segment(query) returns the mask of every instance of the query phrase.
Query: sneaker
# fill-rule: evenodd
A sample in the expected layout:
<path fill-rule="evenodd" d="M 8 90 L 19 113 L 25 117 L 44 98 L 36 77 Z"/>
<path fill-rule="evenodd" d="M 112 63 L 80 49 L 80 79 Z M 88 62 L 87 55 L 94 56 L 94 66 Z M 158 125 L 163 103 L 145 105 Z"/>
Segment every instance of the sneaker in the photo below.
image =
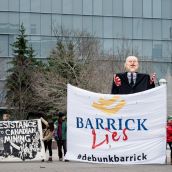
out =
<path fill-rule="evenodd" d="M 52 157 L 49 157 L 48 161 L 52 161 Z"/>
<path fill-rule="evenodd" d="M 59 158 L 59 161 L 63 161 L 63 159 L 61 158 Z"/>
<path fill-rule="evenodd" d="M 42 159 L 42 162 L 44 162 L 44 159 Z"/>
<path fill-rule="evenodd" d="M 69 162 L 69 160 L 65 159 L 65 162 Z"/>

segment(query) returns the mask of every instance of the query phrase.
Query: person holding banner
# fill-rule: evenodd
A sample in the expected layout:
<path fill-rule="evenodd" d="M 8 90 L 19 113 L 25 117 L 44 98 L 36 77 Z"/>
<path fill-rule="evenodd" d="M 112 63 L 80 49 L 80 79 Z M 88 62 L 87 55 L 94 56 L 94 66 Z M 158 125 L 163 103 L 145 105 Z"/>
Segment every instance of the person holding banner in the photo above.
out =
<path fill-rule="evenodd" d="M 42 122 L 46 127 L 43 131 L 43 139 L 42 139 L 44 142 L 45 150 L 46 152 L 47 148 L 48 146 L 49 153 L 49 157 L 48 161 L 52 161 L 52 141 L 54 129 L 54 125 L 52 120 L 52 122 L 48 122 L 43 118 L 41 116 L 41 120 Z M 43 159 L 42 161 L 44 161 Z"/>
<path fill-rule="evenodd" d="M 66 137 L 67 135 L 67 123 L 65 114 L 63 112 L 59 112 L 58 114 L 58 118 L 54 123 L 54 129 L 55 127 L 54 136 L 57 143 L 58 151 L 59 161 L 62 161 L 63 160 L 62 156 L 63 158 L 62 148 L 63 146 L 64 157 L 67 151 Z M 66 159 L 65 161 L 67 161 Z"/>
<path fill-rule="evenodd" d="M 172 163 L 172 122 L 170 119 L 167 123 L 167 142 L 169 145 L 171 152 L 171 165 Z"/>
<path fill-rule="evenodd" d="M 138 58 L 134 56 L 129 56 L 126 58 L 125 65 L 124 64 L 126 71 L 125 73 L 121 73 L 115 74 L 113 78 L 113 82 L 111 92 L 111 94 L 130 94 L 139 92 L 147 90 L 155 87 L 156 74 L 155 73 L 150 77 L 148 74 L 138 73 L 139 65 Z"/>

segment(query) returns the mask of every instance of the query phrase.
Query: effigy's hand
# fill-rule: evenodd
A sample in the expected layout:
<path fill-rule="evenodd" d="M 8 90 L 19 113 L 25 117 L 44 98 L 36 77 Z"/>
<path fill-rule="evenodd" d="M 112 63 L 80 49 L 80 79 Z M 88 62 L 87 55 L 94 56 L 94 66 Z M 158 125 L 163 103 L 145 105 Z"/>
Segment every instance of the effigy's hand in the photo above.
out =
<path fill-rule="evenodd" d="M 157 82 L 156 81 L 156 73 L 153 73 L 150 78 L 150 84 Z"/>
<path fill-rule="evenodd" d="M 116 86 L 121 86 L 121 80 L 118 76 L 114 75 L 114 82 Z"/>

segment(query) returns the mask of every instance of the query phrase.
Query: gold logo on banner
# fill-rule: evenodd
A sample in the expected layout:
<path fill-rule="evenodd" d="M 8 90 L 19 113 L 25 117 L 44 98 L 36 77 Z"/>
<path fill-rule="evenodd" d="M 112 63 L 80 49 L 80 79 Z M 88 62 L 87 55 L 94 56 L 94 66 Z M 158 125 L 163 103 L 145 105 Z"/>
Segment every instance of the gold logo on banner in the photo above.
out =
<path fill-rule="evenodd" d="M 105 99 L 101 98 L 97 101 L 99 102 L 93 102 L 92 107 L 93 107 L 101 111 L 110 115 L 117 113 L 119 110 L 123 108 L 126 104 L 125 100 L 121 100 L 120 97 L 121 96 L 114 96 L 110 99 Z"/>

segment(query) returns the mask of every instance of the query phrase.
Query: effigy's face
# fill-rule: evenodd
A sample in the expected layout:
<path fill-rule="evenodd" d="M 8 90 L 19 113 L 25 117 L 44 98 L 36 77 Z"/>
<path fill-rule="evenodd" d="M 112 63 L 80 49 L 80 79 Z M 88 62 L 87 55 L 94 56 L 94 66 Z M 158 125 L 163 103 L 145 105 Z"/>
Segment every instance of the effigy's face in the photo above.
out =
<path fill-rule="evenodd" d="M 138 59 L 136 57 L 132 56 L 128 58 L 127 58 L 125 63 L 125 67 L 128 72 L 137 72 L 139 67 Z"/>

